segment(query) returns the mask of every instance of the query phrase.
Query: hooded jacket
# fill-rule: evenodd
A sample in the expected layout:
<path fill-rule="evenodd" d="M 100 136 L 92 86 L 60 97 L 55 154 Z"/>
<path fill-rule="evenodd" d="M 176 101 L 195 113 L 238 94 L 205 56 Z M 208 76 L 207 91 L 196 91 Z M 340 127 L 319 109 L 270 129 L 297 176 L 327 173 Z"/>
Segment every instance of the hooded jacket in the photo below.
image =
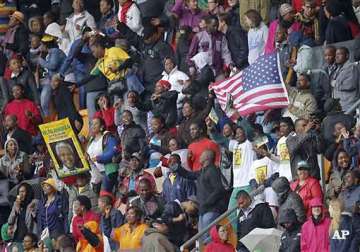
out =
<path fill-rule="evenodd" d="M 360 231 L 355 220 L 354 219 L 359 217 L 355 215 L 351 217 L 351 213 L 347 212 L 342 212 L 341 216 L 339 228 L 334 232 L 330 233 L 330 251 L 343 252 L 358 252 L 359 244 Z M 347 233 L 347 235 L 343 234 Z"/>
<path fill-rule="evenodd" d="M 142 250 L 140 251 L 147 251 L 166 252 L 175 252 L 175 246 L 170 242 L 166 236 L 154 228 L 150 228 L 145 231 L 143 238 Z"/>
<path fill-rule="evenodd" d="M 121 143 L 122 151 L 126 153 L 128 155 L 130 155 L 135 152 L 140 152 L 144 153 L 145 152 L 145 148 L 147 144 L 146 141 L 146 134 L 143 128 L 140 126 L 134 123 L 133 123 L 129 125 L 124 125 L 124 129 L 121 135 Z"/>
<path fill-rule="evenodd" d="M 210 231 L 210 236 L 212 241 L 205 247 L 205 252 L 220 252 L 218 251 L 225 252 L 234 252 L 235 250 L 233 246 L 230 243 L 224 242 L 220 239 L 216 226 L 213 226 Z"/>
<path fill-rule="evenodd" d="M 330 252 L 329 233 L 330 220 L 327 216 L 325 218 L 322 210 L 322 218 L 318 224 L 314 223 L 313 217 L 310 217 L 303 225 L 301 229 L 301 252 Z M 320 206 L 324 209 L 323 204 L 320 198 L 314 198 L 310 203 L 310 207 Z"/>
<path fill-rule="evenodd" d="M 296 214 L 294 210 L 292 209 L 285 209 L 287 210 L 281 212 L 278 219 L 279 225 L 283 225 L 285 223 L 291 223 L 293 224 L 291 228 L 285 230 L 281 236 L 281 241 L 279 252 L 300 252 L 300 237 L 301 225 L 298 223 Z"/>
<path fill-rule="evenodd" d="M 279 215 L 281 215 L 283 210 L 288 209 L 293 209 L 295 212 L 299 223 L 303 223 L 306 219 L 305 211 L 303 203 L 301 197 L 296 193 L 292 191 L 291 190 L 290 185 L 288 181 L 285 177 L 280 177 L 274 181 L 272 185 L 272 189 L 275 191 L 278 196 L 279 205 Z"/>

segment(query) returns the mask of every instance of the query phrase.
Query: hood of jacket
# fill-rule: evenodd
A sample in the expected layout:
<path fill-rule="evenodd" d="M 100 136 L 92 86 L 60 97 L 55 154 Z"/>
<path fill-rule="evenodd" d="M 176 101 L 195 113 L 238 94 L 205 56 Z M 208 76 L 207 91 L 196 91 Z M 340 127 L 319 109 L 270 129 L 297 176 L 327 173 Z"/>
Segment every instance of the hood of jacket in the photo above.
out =
<path fill-rule="evenodd" d="M 290 190 L 290 184 L 286 177 L 279 177 L 274 181 L 272 185 L 272 189 L 279 195 L 282 195 L 286 193 Z"/>
<path fill-rule="evenodd" d="M 13 142 L 14 142 L 17 148 L 16 152 L 15 153 L 15 157 L 17 156 L 19 152 L 19 148 L 18 143 L 16 140 L 17 139 L 11 138 L 10 138 L 5 142 L 4 147 L 5 156 L 8 157 L 9 157 L 8 150 L 7 152 L 7 147 L 8 143 L 12 141 Z"/>
<path fill-rule="evenodd" d="M 219 243 L 223 243 L 222 242 L 220 238 L 218 232 L 216 224 L 215 226 L 213 226 L 210 230 L 210 236 L 213 242 Z"/>

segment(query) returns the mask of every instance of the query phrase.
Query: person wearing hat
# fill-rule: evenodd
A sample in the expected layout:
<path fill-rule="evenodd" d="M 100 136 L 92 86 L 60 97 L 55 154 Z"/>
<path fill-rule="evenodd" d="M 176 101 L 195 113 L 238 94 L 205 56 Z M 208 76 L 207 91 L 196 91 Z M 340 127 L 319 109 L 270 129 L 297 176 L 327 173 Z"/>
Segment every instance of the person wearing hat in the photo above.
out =
<path fill-rule="evenodd" d="M 278 224 L 286 230 L 281 235 L 279 252 L 300 252 L 300 241 L 301 229 L 301 225 L 297 220 L 296 214 L 294 210 L 292 209 L 285 209 L 281 214 L 278 219 Z"/>
<path fill-rule="evenodd" d="M 275 43 L 276 31 L 278 30 L 278 26 L 281 26 L 287 29 L 289 35 L 293 32 L 301 31 L 300 30 L 300 23 L 296 22 L 295 19 L 295 11 L 291 5 L 287 3 L 285 3 L 280 6 L 279 11 L 279 18 L 270 23 L 268 37 L 265 47 L 265 54 L 269 54 L 275 51 L 276 47 L 275 48 Z"/>
<path fill-rule="evenodd" d="M 25 43 L 25 41 L 28 41 L 29 37 L 28 38 L 29 33 L 25 25 L 25 19 L 24 14 L 16 10 L 11 16 L 10 14 L 10 19 L 8 25 L 8 29 L 5 35 L 3 40 L 2 45 L 8 58 L 11 58 L 13 54 L 20 54 L 25 57 L 28 51 L 28 43 Z"/>
<path fill-rule="evenodd" d="M 68 224 L 67 220 L 69 209 L 67 196 L 58 192 L 58 187 L 55 178 L 49 178 L 42 183 L 42 188 L 44 196 L 38 205 L 37 214 L 37 222 L 38 234 L 43 234 L 48 233 L 52 239 L 56 235 L 61 234 L 65 234 L 68 230 Z"/>
<path fill-rule="evenodd" d="M 310 202 L 309 206 L 311 210 L 311 217 L 302 225 L 301 232 L 301 252 L 312 252 L 314 251 L 329 252 L 330 250 L 329 227 L 331 222 L 330 218 L 326 216 L 324 210 L 325 208 L 321 199 L 319 198 L 313 198 Z"/>
<path fill-rule="evenodd" d="M 323 198 L 323 193 L 319 181 L 315 178 L 310 175 L 311 168 L 308 162 L 304 160 L 302 160 L 297 163 L 297 179 L 290 184 L 291 189 L 295 192 L 301 197 L 305 210 L 307 218 L 311 216 L 311 210 L 309 206 L 310 202 L 313 198 L 318 197 L 322 200 Z"/>
<path fill-rule="evenodd" d="M 51 93 L 52 89 L 50 84 L 53 76 L 60 70 L 60 68 L 66 57 L 65 53 L 60 49 L 58 45 L 57 38 L 53 36 L 45 34 L 41 40 L 41 48 L 40 46 L 41 56 L 37 60 L 37 64 L 45 70 L 47 71 L 47 74 L 40 79 L 42 85 L 41 96 L 40 94 L 41 107 L 45 115 L 46 116 L 50 115 L 49 106 L 51 98 Z"/>

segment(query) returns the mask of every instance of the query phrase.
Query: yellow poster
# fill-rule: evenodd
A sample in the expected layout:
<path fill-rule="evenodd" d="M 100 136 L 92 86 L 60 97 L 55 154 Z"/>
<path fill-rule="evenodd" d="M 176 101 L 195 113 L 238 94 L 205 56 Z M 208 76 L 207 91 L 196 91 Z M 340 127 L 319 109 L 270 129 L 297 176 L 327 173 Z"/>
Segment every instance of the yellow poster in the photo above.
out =
<path fill-rule="evenodd" d="M 75 133 L 74 132 L 68 119 L 69 118 L 64 119 L 40 125 L 39 126 L 40 130 L 45 142 L 55 167 L 55 169 L 59 177 L 62 178 L 82 173 L 89 170 L 89 165 L 84 155 L 80 144 Z"/>
<path fill-rule="evenodd" d="M 256 168 L 255 173 L 256 173 L 255 178 L 258 184 L 263 184 L 267 177 L 267 166 L 265 165 L 266 166 L 261 166 Z"/>
<path fill-rule="evenodd" d="M 279 145 L 280 153 L 279 152 L 280 156 L 280 160 L 282 161 L 286 160 L 290 160 L 290 156 L 287 148 L 286 143 L 283 143 Z"/>
<path fill-rule="evenodd" d="M 233 156 L 234 162 L 233 162 L 236 167 L 233 168 L 240 168 L 240 167 L 242 163 L 242 155 L 241 148 L 237 148 L 233 154 Z"/>

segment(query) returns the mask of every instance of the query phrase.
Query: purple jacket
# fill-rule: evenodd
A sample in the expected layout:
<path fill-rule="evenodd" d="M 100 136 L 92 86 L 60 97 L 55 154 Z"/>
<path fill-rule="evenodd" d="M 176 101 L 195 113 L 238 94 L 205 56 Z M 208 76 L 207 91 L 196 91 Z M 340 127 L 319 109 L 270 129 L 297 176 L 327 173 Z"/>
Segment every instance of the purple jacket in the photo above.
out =
<path fill-rule="evenodd" d="M 210 51 L 212 56 L 212 61 L 211 68 L 215 71 L 216 75 L 222 73 L 223 67 L 224 65 L 228 66 L 232 63 L 231 56 L 228 46 L 226 38 L 224 34 L 220 32 L 216 32 L 210 35 L 207 31 L 203 31 L 196 34 L 193 38 L 190 47 L 187 60 L 189 65 L 193 65 L 191 58 L 200 52 L 205 52 Z"/>
<path fill-rule="evenodd" d="M 194 12 L 185 6 L 184 0 L 176 0 L 174 5 L 171 11 L 177 15 L 179 19 L 179 25 L 182 26 L 188 26 L 192 28 L 192 29 L 197 28 L 199 24 L 202 17 L 206 16 L 206 13 L 199 9 Z"/>

